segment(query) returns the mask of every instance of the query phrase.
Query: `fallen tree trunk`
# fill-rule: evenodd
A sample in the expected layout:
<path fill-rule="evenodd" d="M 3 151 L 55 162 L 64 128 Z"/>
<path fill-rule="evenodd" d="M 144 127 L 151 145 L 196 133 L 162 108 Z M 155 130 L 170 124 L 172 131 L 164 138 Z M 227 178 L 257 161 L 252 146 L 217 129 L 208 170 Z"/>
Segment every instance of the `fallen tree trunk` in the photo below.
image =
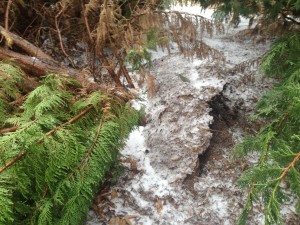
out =
<path fill-rule="evenodd" d="M 15 34 L 10 32 L 1 26 L 0 27 L 0 33 L 7 39 L 13 40 L 12 41 L 12 43 L 20 48 L 24 51 L 29 55 L 40 59 L 50 60 L 55 61 L 52 57 L 45 53 L 39 48 L 35 46 L 26 40 L 19 36 Z"/>
<path fill-rule="evenodd" d="M 40 76 L 44 76 L 49 73 L 54 73 L 63 75 L 68 76 L 73 76 L 77 77 L 81 75 L 82 71 L 71 68 L 62 66 L 50 56 L 42 51 L 42 50 L 21 37 L 15 34 L 10 32 L 1 26 L 0 27 L 0 33 L 4 36 L 7 41 L 12 43 L 22 49 L 27 55 L 21 54 L 11 50 L 1 47 L 0 48 L 0 60 L 12 61 L 19 65 L 22 69 L 28 73 Z"/>
<path fill-rule="evenodd" d="M 47 61 L 44 59 L 40 59 L 36 57 L 33 57 L 25 55 L 0 47 L 0 60 L 11 61 L 17 63 L 22 69 L 28 73 L 32 74 L 32 73 L 39 76 L 43 76 L 47 74 L 48 73 L 55 73 L 67 76 L 74 76 L 78 77 L 83 73 L 80 71 L 72 68 L 60 66 L 58 62 L 57 62 L 53 60 L 49 60 Z"/>

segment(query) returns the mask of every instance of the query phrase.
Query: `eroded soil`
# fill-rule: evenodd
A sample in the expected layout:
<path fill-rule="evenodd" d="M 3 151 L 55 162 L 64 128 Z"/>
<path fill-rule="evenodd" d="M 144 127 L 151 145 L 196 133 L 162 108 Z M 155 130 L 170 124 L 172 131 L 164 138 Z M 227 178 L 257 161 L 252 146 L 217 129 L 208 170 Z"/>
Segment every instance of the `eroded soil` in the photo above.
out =
<path fill-rule="evenodd" d="M 157 91 L 153 97 L 144 99 L 147 113 L 147 123 L 145 127 L 140 127 L 131 134 L 125 147 L 122 152 L 125 171 L 116 184 L 108 188 L 100 193 L 94 206 L 94 212 L 90 212 L 88 224 L 119 224 L 204 225 L 227 225 L 235 224 L 240 213 L 247 193 L 239 188 L 236 183 L 242 172 L 258 159 L 254 154 L 246 159 L 232 160 L 234 147 L 245 135 L 254 134 L 261 125 L 260 122 L 250 123 L 246 119 L 254 110 L 255 104 L 263 92 L 267 90 L 272 86 L 272 82 L 261 78 L 258 65 L 244 62 L 252 62 L 260 58 L 267 50 L 269 45 L 255 43 L 250 40 L 241 42 L 231 37 L 236 30 L 231 33 L 211 39 L 205 38 L 208 44 L 223 53 L 227 60 L 221 64 L 211 59 L 201 60 L 189 60 L 175 53 L 164 57 L 158 57 L 153 63 L 152 72 Z M 263 214 L 260 205 L 254 208 L 250 224 L 263 224 Z M 285 220 L 287 224 L 297 224 L 298 219 L 287 213 Z M 146 93 L 141 90 L 141 99 Z M 246 65 L 243 70 L 240 65 Z"/>

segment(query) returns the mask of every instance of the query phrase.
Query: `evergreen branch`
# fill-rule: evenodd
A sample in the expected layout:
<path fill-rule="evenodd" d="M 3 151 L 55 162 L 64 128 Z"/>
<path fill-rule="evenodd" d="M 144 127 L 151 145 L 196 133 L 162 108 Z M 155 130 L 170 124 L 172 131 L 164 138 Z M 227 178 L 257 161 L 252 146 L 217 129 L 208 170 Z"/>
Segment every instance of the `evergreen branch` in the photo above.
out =
<path fill-rule="evenodd" d="M 278 218 L 277 218 L 279 211 L 279 203 L 276 196 L 278 189 L 279 185 L 283 179 L 292 167 L 294 167 L 294 166 L 300 158 L 300 151 L 293 160 L 284 170 L 280 176 L 277 180 L 277 182 L 273 190 L 266 209 L 265 218 L 265 224 L 269 224 L 270 221 L 269 221 L 271 218 L 271 221 L 277 222 Z M 274 211 L 275 209 L 275 213 Z"/>
<path fill-rule="evenodd" d="M 248 196 L 241 213 L 237 221 L 237 225 L 245 225 L 247 220 L 247 217 L 249 213 L 250 210 L 251 212 L 253 208 L 252 205 L 252 196 L 251 198 L 252 193 L 250 192 L 248 192 Z M 254 186 L 253 184 L 251 188 L 255 187 Z"/>
<path fill-rule="evenodd" d="M 87 162 L 90 155 L 91 155 L 92 151 L 93 150 L 98 139 L 101 131 L 103 122 L 103 118 L 101 119 L 100 120 L 99 125 L 97 131 L 96 136 L 95 136 L 92 144 L 85 156 L 78 167 L 74 169 L 74 172 L 71 173 L 69 177 L 70 179 L 74 174 L 75 172 L 79 167 L 83 167 L 83 164 Z M 108 114 L 108 113 L 110 109 L 110 105 L 109 103 L 105 103 L 107 104 L 103 107 L 102 112 L 104 115 Z"/>
<path fill-rule="evenodd" d="M 103 120 L 101 119 L 99 123 L 98 129 L 95 137 L 94 138 L 93 142 L 91 146 L 86 154 L 86 155 L 82 161 L 80 165 L 81 166 L 88 161 L 88 159 L 97 141 L 102 128 L 102 124 Z"/>
<path fill-rule="evenodd" d="M 25 156 L 26 152 L 27 151 L 22 151 L 24 152 L 21 152 L 13 159 L 7 163 L 1 168 L 0 169 L 0 174 L 11 166 L 19 160 Z"/>
<path fill-rule="evenodd" d="M 252 197 L 256 181 L 255 177 L 253 181 L 251 184 L 251 186 L 248 192 L 246 202 L 244 205 L 242 212 L 239 217 L 237 221 L 237 225 L 244 225 L 246 224 L 247 216 L 249 213 L 250 210 L 252 213 L 253 208 L 252 203 Z"/>
<path fill-rule="evenodd" d="M 282 126 L 282 124 L 287 117 L 289 113 L 287 112 L 285 112 L 279 122 L 276 127 L 276 131 L 277 130 Z"/>
<path fill-rule="evenodd" d="M 267 156 L 272 144 L 272 138 L 268 141 L 267 145 L 266 150 L 263 156 L 260 157 L 259 164 L 260 166 L 264 164 L 262 163 L 266 162 L 264 161 L 267 160 Z M 280 120 L 276 126 L 276 130 L 280 130 L 279 129 L 282 125 L 284 121 L 287 117 L 289 113 L 287 112 L 285 112 Z"/>
<path fill-rule="evenodd" d="M 51 135 L 61 128 L 67 125 L 69 125 L 73 123 L 90 111 L 94 106 L 92 105 L 65 123 L 61 125 L 46 133 L 45 136 L 49 136 Z M 20 153 L 13 159 L 7 163 L 6 164 L 6 165 L 1 168 L 0 169 L 0 174 L 14 164 L 24 156 L 27 152 L 28 151 L 23 151 Z M 38 139 L 37 143 L 41 143 L 44 139 L 44 137 L 40 137 L 42 138 Z"/>
<path fill-rule="evenodd" d="M 267 146 L 266 150 L 262 156 L 261 156 L 258 164 L 260 165 L 258 166 L 262 166 L 265 161 L 267 158 L 268 153 L 270 148 L 271 148 L 272 143 L 272 139 L 270 139 L 267 144 Z"/>
<path fill-rule="evenodd" d="M 283 179 L 291 168 L 294 167 L 294 166 L 300 158 L 300 152 L 299 152 L 290 164 L 285 169 L 279 178 L 280 181 Z"/>
<path fill-rule="evenodd" d="M 91 109 L 95 106 L 91 105 L 90 106 L 80 113 L 65 123 L 59 126 L 58 126 L 45 134 L 45 136 L 49 136 L 56 132 L 58 130 L 67 125 L 69 125 L 73 123 L 83 116 L 91 110 Z M 44 137 L 42 137 L 36 142 L 41 143 L 44 139 Z"/>

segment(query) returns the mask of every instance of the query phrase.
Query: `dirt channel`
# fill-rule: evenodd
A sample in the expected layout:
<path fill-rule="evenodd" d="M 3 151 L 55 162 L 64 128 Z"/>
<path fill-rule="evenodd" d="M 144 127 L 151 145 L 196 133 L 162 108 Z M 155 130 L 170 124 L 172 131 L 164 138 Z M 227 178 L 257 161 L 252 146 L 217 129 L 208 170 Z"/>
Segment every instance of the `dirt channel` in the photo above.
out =
<path fill-rule="evenodd" d="M 157 89 L 157 93 L 145 102 L 148 116 L 148 122 L 145 127 L 141 127 L 133 132 L 128 139 L 127 145 L 122 152 L 125 168 L 125 173 L 114 186 L 110 187 L 99 195 L 102 202 L 94 205 L 95 212 L 90 211 L 88 225 L 110 224 L 115 225 L 123 224 L 164 225 L 228 225 L 235 224 L 240 213 L 247 193 L 239 188 L 236 183 L 242 172 L 258 160 L 256 154 L 233 162 L 232 158 L 234 147 L 245 135 L 254 134 L 261 126 L 260 122 L 249 123 L 247 117 L 255 111 L 255 104 L 261 95 L 272 86 L 273 82 L 263 79 L 259 72 L 258 65 L 253 65 L 242 71 L 238 69 L 245 62 L 257 59 L 267 51 L 268 45 L 258 45 L 249 40 L 242 42 L 233 39 L 231 35 L 224 35 L 205 40 L 209 45 L 223 53 L 227 60 L 221 65 L 211 60 L 189 60 L 178 54 L 174 54 L 158 58 L 153 63 L 152 72 Z M 257 205 L 254 209 L 248 224 L 258 225 L 263 224 L 263 212 L 261 206 Z M 287 214 L 285 219 L 286 223 L 296 225 L 298 220 L 291 214 Z"/>

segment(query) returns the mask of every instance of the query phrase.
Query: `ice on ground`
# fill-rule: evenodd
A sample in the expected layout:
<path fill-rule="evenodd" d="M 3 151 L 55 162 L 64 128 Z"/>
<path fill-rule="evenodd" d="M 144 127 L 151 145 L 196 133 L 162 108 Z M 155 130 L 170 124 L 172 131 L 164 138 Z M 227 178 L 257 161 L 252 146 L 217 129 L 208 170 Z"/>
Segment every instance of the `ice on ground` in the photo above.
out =
<path fill-rule="evenodd" d="M 133 189 L 138 190 L 141 188 L 144 192 L 153 191 L 156 196 L 160 197 L 169 194 L 172 189 L 169 186 L 168 182 L 157 174 L 153 168 L 150 163 L 149 157 L 147 154 L 147 149 L 145 143 L 145 138 L 143 132 L 145 128 L 141 126 L 135 130 L 130 134 L 128 139 L 126 143 L 126 146 L 122 152 L 122 155 L 126 157 L 130 157 L 133 159 L 138 161 L 138 170 L 140 170 L 142 175 L 137 177 L 138 181 L 134 184 Z"/>
<path fill-rule="evenodd" d="M 212 38 L 205 37 L 204 41 L 214 48 L 223 52 L 226 59 L 221 73 L 218 65 L 211 61 L 198 59 L 188 60 L 178 54 L 168 55 L 160 49 L 157 53 L 152 52 L 154 60 L 151 72 L 158 92 L 145 103 L 147 115 L 147 127 L 139 127 L 130 134 L 125 147 L 121 152 L 122 157 L 137 165 L 134 169 L 129 164 L 125 174 L 112 189 L 118 190 L 118 197 L 111 200 L 112 204 L 110 208 L 114 215 L 123 218 L 127 215 L 139 214 L 139 218 L 131 219 L 135 224 L 164 225 L 227 224 L 234 224 L 241 210 L 245 195 L 237 186 L 235 182 L 241 171 L 236 165 L 231 164 L 232 145 L 228 147 L 224 146 L 201 170 L 205 171 L 198 175 L 201 162 L 197 161 L 200 154 L 204 153 L 210 144 L 211 134 L 210 125 L 214 119 L 210 114 L 211 110 L 209 104 L 212 99 L 221 93 L 227 99 L 232 99 L 232 109 L 237 105 L 242 110 L 252 110 L 254 102 L 264 88 L 263 83 L 254 78 L 253 82 L 247 82 L 248 75 L 229 71 L 235 66 L 245 61 L 254 59 L 262 55 L 268 49 L 268 45 L 256 45 L 251 42 L 237 42 L 227 36 L 239 30 L 230 27 L 225 35 L 216 36 Z M 203 15 L 207 18 L 211 18 L 212 10 L 202 11 L 199 7 L 174 6 L 172 10 L 186 11 L 190 13 Z M 237 127 L 227 132 L 232 134 L 228 141 L 237 142 L 243 137 L 243 131 Z M 263 224 L 263 218 L 260 211 L 255 211 L 254 224 Z M 132 106 L 138 109 L 142 108 L 137 101 L 131 101 Z M 246 27 L 247 21 L 242 19 L 242 27 Z M 249 160 L 254 163 L 256 158 Z M 254 65 L 253 71 L 258 70 Z M 108 224 L 107 220 L 102 224 Z M 225 134 L 219 132 L 220 136 Z"/>

